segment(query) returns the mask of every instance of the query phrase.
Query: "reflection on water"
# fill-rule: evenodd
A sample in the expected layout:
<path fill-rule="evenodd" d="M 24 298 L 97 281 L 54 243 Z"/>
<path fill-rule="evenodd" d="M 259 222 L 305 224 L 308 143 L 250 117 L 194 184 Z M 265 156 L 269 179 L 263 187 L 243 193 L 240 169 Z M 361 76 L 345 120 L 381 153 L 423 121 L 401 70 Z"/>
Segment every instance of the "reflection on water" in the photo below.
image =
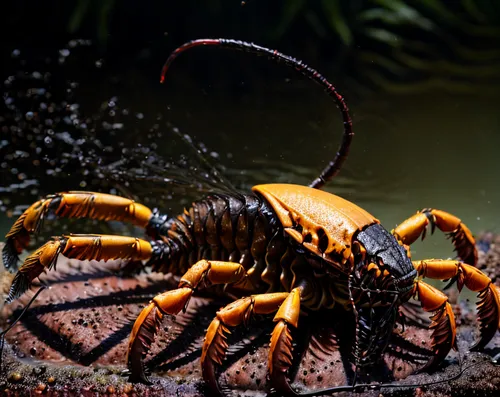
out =
<path fill-rule="evenodd" d="M 356 134 L 348 161 L 337 180 L 327 185 L 326 190 L 339 194 L 371 211 L 389 230 L 419 209 L 430 207 L 442 209 L 457 215 L 476 233 L 486 230 L 500 233 L 500 188 L 498 181 L 500 166 L 496 160 L 500 139 L 499 97 L 441 95 L 423 95 L 381 96 L 351 104 Z M 309 183 L 333 155 L 337 147 L 341 124 L 339 113 L 316 87 L 298 83 L 292 87 L 283 84 L 282 91 L 272 89 L 250 94 L 236 100 L 229 93 L 219 92 L 215 97 L 195 95 L 197 90 L 192 90 L 192 95 L 179 98 L 166 90 L 164 101 L 169 104 L 171 120 L 185 132 L 195 136 L 220 153 L 222 162 L 238 171 L 230 173 L 233 180 L 242 180 L 245 184 L 275 182 Z M 415 257 L 452 257 L 450 245 L 443 237 L 428 238 L 425 245 L 416 244 Z M 225 158 L 226 153 L 232 154 L 230 159 Z"/>
<path fill-rule="evenodd" d="M 498 112 L 500 96 L 494 97 L 429 94 L 391 96 L 382 95 L 350 100 L 348 88 L 345 93 L 353 114 L 355 137 L 349 158 L 339 177 L 327 186 L 326 190 L 339 194 L 363 207 L 380 219 L 387 229 L 391 229 L 418 209 L 429 207 L 443 209 L 459 216 L 476 234 L 484 230 L 499 232 L 500 205 L 499 167 L 496 156 L 500 145 L 500 116 Z M 157 113 L 215 152 L 211 160 L 227 167 L 226 175 L 235 185 L 248 187 L 258 183 L 286 182 L 308 184 L 335 153 L 341 132 L 341 122 L 339 112 L 319 88 L 304 80 L 283 80 L 270 86 L 265 84 L 237 93 L 207 82 L 208 90 L 191 82 L 185 85 L 175 82 L 177 70 L 171 72 L 164 87 L 160 87 L 153 81 L 134 80 L 127 89 L 123 89 L 119 98 L 121 106 L 144 116 L 145 120 L 154 124 Z M 133 131 L 136 120 L 124 128 L 123 135 L 129 134 L 130 142 L 154 143 L 157 152 L 167 157 L 181 146 L 171 146 L 171 135 L 166 133 L 156 138 L 147 137 L 140 131 Z M 433 237 L 424 245 L 416 244 L 414 258 L 451 256 L 451 245 L 442 237 Z M 98 108 L 101 102 L 108 100 L 107 89 L 93 91 L 86 86 L 81 113 Z M 30 200 L 54 190 L 49 178 Z M 70 177 L 66 190 L 82 190 L 81 180 Z M 5 233 L 14 221 L 1 214 L 0 233 Z M 26 197 L 12 196 L 13 204 L 29 204 Z M 149 191 L 143 190 L 137 194 L 146 198 Z M 99 189 L 88 184 L 84 190 Z"/>

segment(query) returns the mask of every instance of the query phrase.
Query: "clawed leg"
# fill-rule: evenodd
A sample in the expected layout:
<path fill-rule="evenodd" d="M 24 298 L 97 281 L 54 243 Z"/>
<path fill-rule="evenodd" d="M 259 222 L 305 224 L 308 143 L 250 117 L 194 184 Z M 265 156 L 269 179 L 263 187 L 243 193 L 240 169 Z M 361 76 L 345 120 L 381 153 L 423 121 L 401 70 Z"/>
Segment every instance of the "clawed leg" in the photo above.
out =
<path fill-rule="evenodd" d="M 221 365 L 227 350 L 226 334 L 230 332 L 227 327 L 240 325 L 242 323 L 246 324 L 254 314 L 270 314 L 277 311 L 273 321 L 277 323 L 271 337 L 268 365 L 271 381 L 279 391 L 286 395 L 291 390 L 285 377 L 288 369 L 292 362 L 292 339 L 287 325 L 297 327 L 300 310 L 300 290 L 296 288 L 289 293 L 275 293 L 256 295 L 242 298 L 226 306 L 218 312 L 208 328 L 203 347 L 201 360 L 204 379 L 213 394 L 222 395 L 215 374 L 215 364 Z"/>
<path fill-rule="evenodd" d="M 39 248 L 33 253 L 27 257 L 15 276 L 13 281 L 6 302 L 11 302 L 24 293 L 30 286 L 32 280 L 40 275 L 44 271 L 49 270 L 56 265 L 58 256 L 61 254 L 70 259 L 89 260 L 98 260 L 123 259 L 135 262 L 151 259 L 152 249 L 151 243 L 141 239 L 133 237 L 106 235 L 69 235 L 54 238 Z"/>
<path fill-rule="evenodd" d="M 162 318 L 164 314 L 176 315 L 186 307 L 194 291 L 201 286 L 209 286 L 219 284 L 233 284 L 244 289 L 248 287 L 249 280 L 243 266 L 237 263 L 229 262 L 201 260 L 193 265 L 180 280 L 179 287 L 180 288 L 157 295 L 140 314 L 134 324 L 130 338 L 127 359 L 128 367 L 131 371 L 131 380 L 149 383 L 144 371 L 143 361 L 153 342 Z"/>
<path fill-rule="evenodd" d="M 440 260 L 433 259 L 429 260 L 415 261 L 414 265 L 420 276 L 443 280 L 448 279 L 456 280 L 458 289 L 460 292 L 464 285 L 470 290 L 478 293 L 478 318 L 480 326 L 480 339 L 472 346 L 471 350 L 481 350 L 492 339 L 499 327 L 500 319 L 500 294 L 498 288 L 493 285 L 490 278 L 478 269 L 462 262 L 450 260 Z"/>
<path fill-rule="evenodd" d="M 458 218 L 444 211 L 433 209 L 424 209 L 406 220 L 393 230 L 392 233 L 400 242 L 406 245 L 411 245 L 422 234 L 422 239 L 425 238 L 427 227 L 431 224 L 431 232 L 433 233 L 436 226 L 442 231 L 450 236 L 459 257 L 465 262 L 471 265 L 476 265 L 478 256 L 474 238 L 466 225 Z"/>
<path fill-rule="evenodd" d="M 442 362 L 452 348 L 456 347 L 456 325 L 454 315 L 451 306 L 448 301 L 448 297 L 443 293 L 437 289 L 421 281 L 416 283 L 416 297 L 420 302 L 423 309 L 428 312 L 435 312 L 431 318 L 432 322 L 429 328 L 433 330 L 431 338 L 432 340 L 431 347 L 434 355 L 431 358 L 418 372 L 427 371 L 433 369 Z"/>
<path fill-rule="evenodd" d="M 18 256 L 28 245 L 31 234 L 38 232 L 44 219 L 50 211 L 59 217 L 80 218 L 88 218 L 102 220 L 115 220 L 129 222 L 141 227 L 146 227 L 153 214 L 151 210 L 143 205 L 122 197 L 108 194 L 88 192 L 69 192 L 50 195 L 30 206 L 16 221 L 6 236 L 6 242 L 2 252 L 3 261 L 6 268 L 12 271 L 17 270 Z"/>
<path fill-rule="evenodd" d="M 300 294 L 301 290 L 295 287 L 280 308 L 273 321 L 277 323 L 271 336 L 270 350 L 268 363 L 271 382 L 277 391 L 284 395 L 295 395 L 296 393 L 292 390 L 287 378 L 287 374 L 292 362 L 292 352 L 293 348 L 292 343 L 292 338 L 288 326 L 291 325 L 297 328 L 300 311 Z"/>

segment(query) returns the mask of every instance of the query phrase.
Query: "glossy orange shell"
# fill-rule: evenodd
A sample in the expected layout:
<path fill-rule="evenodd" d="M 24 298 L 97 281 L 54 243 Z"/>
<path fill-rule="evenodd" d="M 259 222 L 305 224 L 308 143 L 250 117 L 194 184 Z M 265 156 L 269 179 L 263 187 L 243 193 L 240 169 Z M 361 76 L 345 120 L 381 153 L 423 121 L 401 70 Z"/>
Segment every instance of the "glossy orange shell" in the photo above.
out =
<path fill-rule="evenodd" d="M 300 185 L 284 184 L 266 184 L 254 186 L 252 190 L 263 196 L 269 203 L 276 213 L 285 230 L 291 237 L 310 251 L 337 265 L 344 271 L 347 260 L 351 258 L 352 240 L 355 233 L 367 226 L 379 222 L 377 219 L 361 208 L 350 202 L 336 195 L 320 190 Z M 319 241 L 321 237 L 323 240 L 321 244 L 324 249 L 320 250 Z M 323 239 L 327 238 L 327 243 Z"/>

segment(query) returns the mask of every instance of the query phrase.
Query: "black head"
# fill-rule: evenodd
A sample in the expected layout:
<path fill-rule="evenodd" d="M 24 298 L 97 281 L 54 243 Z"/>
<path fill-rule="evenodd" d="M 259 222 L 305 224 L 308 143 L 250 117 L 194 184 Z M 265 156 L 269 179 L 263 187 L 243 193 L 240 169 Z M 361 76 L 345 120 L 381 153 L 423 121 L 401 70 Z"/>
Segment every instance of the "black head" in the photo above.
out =
<path fill-rule="evenodd" d="M 374 224 L 357 234 L 356 239 L 364 248 L 366 252 L 362 259 L 355 266 L 354 271 L 349 278 L 349 290 L 356 319 L 356 343 L 354 353 L 355 361 L 357 368 L 372 365 L 381 357 L 387 345 L 396 321 L 399 306 L 408 300 L 413 292 L 414 281 L 417 273 L 404 247 L 399 244 L 396 239 L 379 224 Z"/>
<path fill-rule="evenodd" d="M 371 262 L 379 265 L 388 272 L 392 281 L 393 289 L 401 293 L 401 295 L 405 295 L 413 289 L 414 279 L 418 275 L 404 247 L 399 244 L 395 237 L 386 230 L 379 224 L 374 224 L 357 234 L 356 239 L 362 244 L 366 251 L 366 259 L 367 263 Z M 362 267 L 365 264 L 357 264 Z"/>

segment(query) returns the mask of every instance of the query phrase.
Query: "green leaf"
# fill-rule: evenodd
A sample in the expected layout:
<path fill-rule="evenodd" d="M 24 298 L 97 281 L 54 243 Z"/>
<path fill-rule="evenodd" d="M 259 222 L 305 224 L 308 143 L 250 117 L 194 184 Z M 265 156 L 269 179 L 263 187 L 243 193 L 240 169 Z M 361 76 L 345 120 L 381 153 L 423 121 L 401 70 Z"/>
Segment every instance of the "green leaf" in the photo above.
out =
<path fill-rule="evenodd" d="M 322 0 L 323 9 L 325 10 L 325 16 L 329 22 L 332 29 L 336 31 L 340 37 L 343 43 L 347 46 L 351 45 L 353 41 L 352 33 L 350 29 L 342 12 L 340 5 L 340 0 Z"/>
<path fill-rule="evenodd" d="M 360 19 L 365 21 L 372 20 L 378 20 L 393 25 L 416 26 L 426 31 L 432 31 L 437 28 L 436 24 L 431 20 L 423 16 L 418 10 L 407 5 L 399 1 L 377 0 L 373 0 L 383 8 L 372 8 L 361 13 Z"/>
<path fill-rule="evenodd" d="M 109 14 L 114 6 L 115 0 L 101 0 L 102 2 L 100 5 L 98 32 L 98 36 L 101 43 L 105 43 L 107 40 L 108 32 L 109 18 Z"/>
<path fill-rule="evenodd" d="M 81 26 L 84 18 L 88 12 L 91 0 L 79 0 L 77 5 L 72 14 L 68 23 L 68 27 L 67 28 L 69 33 L 75 33 Z"/>
<path fill-rule="evenodd" d="M 402 42 L 404 42 L 404 40 L 401 36 L 390 31 L 384 29 L 374 28 L 365 28 L 363 32 L 366 36 L 389 45 L 391 47 L 400 47 Z"/>
<path fill-rule="evenodd" d="M 284 7 L 282 17 L 279 23 L 269 36 L 275 38 L 279 38 L 283 37 L 299 13 L 304 7 L 306 0 L 289 0 Z"/>

